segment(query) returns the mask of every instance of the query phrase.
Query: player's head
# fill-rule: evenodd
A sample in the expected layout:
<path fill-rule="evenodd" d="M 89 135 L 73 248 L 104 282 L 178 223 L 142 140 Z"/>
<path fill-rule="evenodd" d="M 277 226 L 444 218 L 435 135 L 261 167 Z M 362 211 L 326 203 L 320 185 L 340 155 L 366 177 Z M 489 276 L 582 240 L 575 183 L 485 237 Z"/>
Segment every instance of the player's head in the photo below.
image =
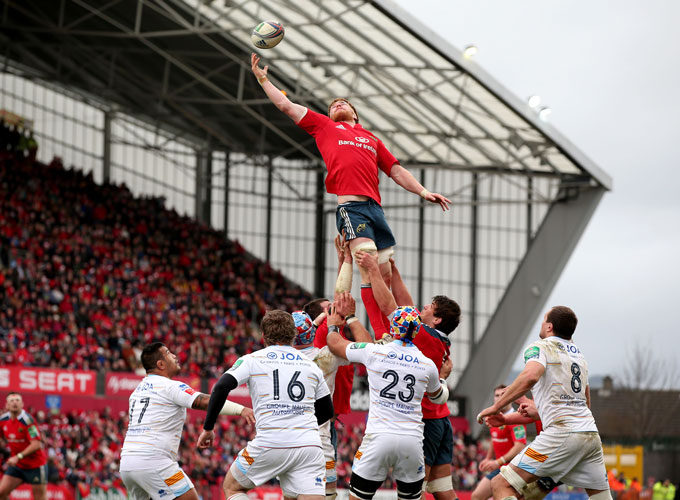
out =
<path fill-rule="evenodd" d="M 494 403 L 498 402 L 504 393 L 507 386 L 502 384 L 497 386 L 494 389 Z M 510 408 L 510 404 L 507 404 L 502 410 L 502 412 L 507 412 Z"/>
<path fill-rule="evenodd" d="M 19 413 L 23 408 L 23 400 L 21 395 L 17 392 L 9 392 L 6 397 L 6 407 L 7 411 L 14 413 Z"/>
<path fill-rule="evenodd" d="M 314 341 L 316 329 L 310 316 L 310 315 L 303 311 L 297 311 L 292 313 L 293 318 L 297 332 L 293 345 L 296 346 L 304 346 L 311 345 Z"/>
<path fill-rule="evenodd" d="M 317 318 L 322 312 L 326 311 L 330 303 L 329 299 L 323 298 L 317 298 L 307 303 L 303 306 L 302 310 L 310 316 L 313 320 Z"/>
<path fill-rule="evenodd" d="M 273 310 L 266 313 L 261 322 L 261 329 L 266 345 L 292 345 L 293 341 L 298 333 L 292 316 L 290 313 L 280 310 Z"/>
<path fill-rule="evenodd" d="M 420 315 L 423 323 L 435 328 L 446 334 L 451 333 L 460 324 L 461 311 L 460 307 L 454 300 L 442 295 L 438 295 L 433 298 L 431 303 L 424 306 Z"/>
<path fill-rule="evenodd" d="M 569 307 L 563 306 L 554 306 L 544 315 L 544 319 L 541 326 L 540 334 L 540 338 L 546 338 L 551 336 L 555 336 L 567 340 L 571 340 L 578 322 L 576 315 Z"/>
<path fill-rule="evenodd" d="M 170 378 L 179 373 L 180 365 L 176 355 L 171 352 L 162 342 L 154 342 L 144 347 L 141 356 L 141 362 L 143 367 L 147 373 L 161 374 L 170 377 Z"/>
<path fill-rule="evenodd" d="M 345 121 L 353 121 L 355 124 L 359 122 L 358 114 L 355 108 L 347 99 L 339 97 L 335 99 L 329 104 L 328 111 L 328 115 L 334 122 Z"/>
<path fill-rule="evenodd" d="M 401 306 L 396 309 L 391 322 L 390 332 L 394 339 L 397 340 L 412 341 L 416 335 L 422 323 L 421 319 L 416 308 L 412 306 Z"/>

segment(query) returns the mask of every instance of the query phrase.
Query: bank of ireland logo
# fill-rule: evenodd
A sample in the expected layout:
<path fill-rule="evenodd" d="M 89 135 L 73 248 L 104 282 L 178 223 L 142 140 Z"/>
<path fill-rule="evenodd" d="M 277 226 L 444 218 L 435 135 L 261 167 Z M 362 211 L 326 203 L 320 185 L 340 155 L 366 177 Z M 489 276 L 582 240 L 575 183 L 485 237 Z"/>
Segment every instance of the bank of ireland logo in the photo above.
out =
<path fill-rule="evenodd" d="M 267 357 L 270 359 L 275 359 L 277 357 L 276 353 L 272 352 L 268 352 L 270 353 L 267 353 Z"/>
<path fill-rule="evenodd" d="M 362 137 L 355 137 L 355 140 L 358 142 L 364 143 L 368 143 L 370 142 L 369 139 Z"/>

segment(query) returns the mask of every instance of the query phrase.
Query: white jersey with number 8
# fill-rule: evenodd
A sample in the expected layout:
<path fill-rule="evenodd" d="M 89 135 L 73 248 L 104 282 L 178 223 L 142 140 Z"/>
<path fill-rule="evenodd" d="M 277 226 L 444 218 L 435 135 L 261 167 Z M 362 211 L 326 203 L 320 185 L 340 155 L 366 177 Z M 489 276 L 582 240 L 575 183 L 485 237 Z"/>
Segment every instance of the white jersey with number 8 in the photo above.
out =
<path fill-rule="evenodd" d="M 291 346 L 274 345 L 239 358 L 227 372 L 237 380 L 238 384 L 247 383 L 252 401 L 256 422 L 257 436 L 252 442 L 256 447 L 283 448 L 301 446 L 321 446 L 318 425 L 314 407 L 315 401 L 330 394 L 322 372 L 314 362 Z"/>
<path fill-rule="evenodd" d="M 554 426 L 566 432 L 580 432 L 597 431 L 594 419 L 586 401 L 586 388 L 588 384 L 588 366 L 584 357 L 578 347 L 573 342 L 552 336 L 546 339 L 539 340 L 530 345 L 524 352 L 525 363 L 532 362 L 537 362 L 545 366 L 545 373 L 532 389 L 536 406 L 545 429 Z"/>

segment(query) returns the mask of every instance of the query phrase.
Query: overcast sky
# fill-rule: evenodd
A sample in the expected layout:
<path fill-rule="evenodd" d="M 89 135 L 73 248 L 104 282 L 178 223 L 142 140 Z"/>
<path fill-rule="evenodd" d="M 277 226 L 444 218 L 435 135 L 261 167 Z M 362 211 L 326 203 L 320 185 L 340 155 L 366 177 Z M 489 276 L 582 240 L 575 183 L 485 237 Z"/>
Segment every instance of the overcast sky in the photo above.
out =
<path fill-rule="evenodd" d="M 519 98 L 537 94 L 552 111 L 549 121 L 614 179 L 614 190 L 605 195 L 546 305 L 570 305 L 580 319 L 574 338 L 588 360 L 591 374 L 619 374 L 624 367 L 627 355 L 637 342 L 649 345 L 657 358 L 680 359 L 680 327 L 675 314 L 680 308 L 680 29 L 680 2 L 673 0 L 633 0 L 576 2 L 563 0 L 474 0 L 396 0 L 398 4 L 460 50 L 472 43 L 480 49 L 474 60 Z M 539 322 L 525 344 L 538 337 Z M 519 356 L 515 368 L 522 368 Z"/>

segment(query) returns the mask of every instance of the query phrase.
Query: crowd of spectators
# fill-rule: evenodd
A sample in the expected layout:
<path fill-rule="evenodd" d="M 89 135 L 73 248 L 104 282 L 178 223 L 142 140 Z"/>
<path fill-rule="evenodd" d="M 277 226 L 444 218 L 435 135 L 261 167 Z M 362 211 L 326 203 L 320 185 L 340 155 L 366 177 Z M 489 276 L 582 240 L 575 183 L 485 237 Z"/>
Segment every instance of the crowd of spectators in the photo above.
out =
<path fill-rule="evenodd" d="M 219 232 L 164 207 L 162 198 L 134 197 L 125 185 L 96 185 L 91 175 L 65 168 L 57 157 L 48 166 L 6 154 L 0 163 L 0 347 L 3 363 L 60 368 L 113 371 L 139 371 L 138 351 L 142 345 L 158 339 L 171 346 L 181 359 L 184 376 L 216 377 L 239 356 L 261 347 L 256 326 L 268 308 L 296 309 L 311 298 L 304 290 L 285 279 L 281 273 L 248 254 L 238 242 L 226 240 Z"/>

